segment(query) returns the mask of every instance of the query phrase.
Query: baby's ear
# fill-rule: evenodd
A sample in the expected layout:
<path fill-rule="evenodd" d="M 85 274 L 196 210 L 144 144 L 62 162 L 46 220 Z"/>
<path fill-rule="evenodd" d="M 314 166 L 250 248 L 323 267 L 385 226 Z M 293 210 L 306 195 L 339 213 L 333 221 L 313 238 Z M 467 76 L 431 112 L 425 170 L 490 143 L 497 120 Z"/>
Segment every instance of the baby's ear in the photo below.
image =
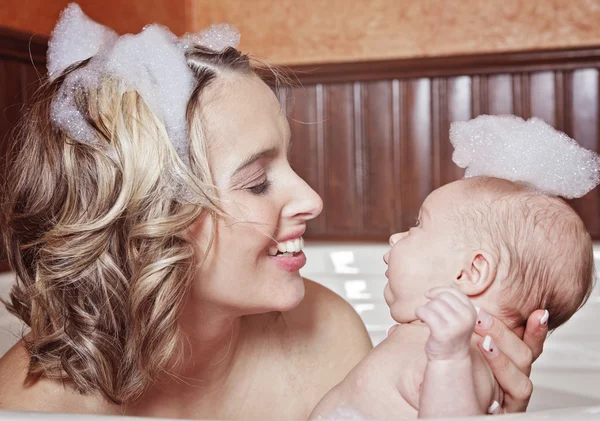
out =
<path fill-rule="evenodd" d="M 463 267 L 454 280 L 454 285 L 468 296 L 476 296 L 486 291 L 492 284 L 496 277 L 498 261 L 495 255 L 486 251 L 476 251 L 465 256 Z"/>

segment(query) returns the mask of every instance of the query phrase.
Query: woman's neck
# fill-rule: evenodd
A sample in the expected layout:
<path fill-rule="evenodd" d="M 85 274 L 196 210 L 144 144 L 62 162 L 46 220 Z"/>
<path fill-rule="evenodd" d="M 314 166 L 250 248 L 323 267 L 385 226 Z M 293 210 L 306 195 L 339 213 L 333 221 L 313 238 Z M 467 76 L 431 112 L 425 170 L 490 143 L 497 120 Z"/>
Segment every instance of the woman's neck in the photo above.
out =
<path fill-rule="evenodd" d="M 213 309 L 195 308 L 191 310 L 185 309 L 179 321 L 185 337 L 183 363 L 179 364 L 175 372 L 158 380 L 144 395 L 139 401 L 122 409 L 128 415 L 148 415 L 168 417 L 182 417 L 191 410 L 195 414 L 202 414 L 212 418 L 226 414 L 231 418 L 230 412 L 242 404 L 257 377 L 266 353 L 273 352 L 273 341 L 278 341 L 282 331 L 287 329 L 281 317 L 275 317 L 273 313 L 233 317 Z M 232 409 L 222 403 L 225 396 L 229 402 L 237 402 Z"/>
<path fill-rule="evenodd" d="M 188 305 L 184 309 L 179 319 L 179 325 L 183 334 L 183 361 L 178 366 L 177 372 L 182 376 L 210 383 L 224 378 L 233 364 L 237 350 L 241 342 L 241 330 L 242 318 L 222 309 L 209 306 Z"/>

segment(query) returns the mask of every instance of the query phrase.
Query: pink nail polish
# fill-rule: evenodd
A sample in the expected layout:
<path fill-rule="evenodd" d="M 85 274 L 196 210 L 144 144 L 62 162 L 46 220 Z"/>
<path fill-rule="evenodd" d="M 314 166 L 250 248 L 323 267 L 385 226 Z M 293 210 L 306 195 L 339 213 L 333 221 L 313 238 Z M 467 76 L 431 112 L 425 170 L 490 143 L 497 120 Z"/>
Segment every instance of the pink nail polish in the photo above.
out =
<path fill-rule="evenodd" d="M 491 327 L 492 321 L 491 316 L 483 310 L 481 309 L 478 314 L 476 325 L 482 328 L 487 328 Z"/>

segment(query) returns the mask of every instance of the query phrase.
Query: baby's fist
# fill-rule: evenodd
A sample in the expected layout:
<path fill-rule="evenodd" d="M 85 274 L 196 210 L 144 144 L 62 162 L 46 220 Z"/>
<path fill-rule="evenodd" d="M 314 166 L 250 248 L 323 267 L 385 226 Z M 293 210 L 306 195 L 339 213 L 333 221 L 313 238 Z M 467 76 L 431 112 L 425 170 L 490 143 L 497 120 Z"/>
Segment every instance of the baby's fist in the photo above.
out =
<path fill-rule="evenodd" d="M 456 360 L 468 357 L 470 343 L 477 316 L 477 312 L 466 295 L 457 289 L 446 287 L 440 287 L 429 290 L 426 295 L 431 301 L 416 310 L 416 316 L 430 328 L 430 335 L 426 344 L 426 353 L 429 360 Z"/>

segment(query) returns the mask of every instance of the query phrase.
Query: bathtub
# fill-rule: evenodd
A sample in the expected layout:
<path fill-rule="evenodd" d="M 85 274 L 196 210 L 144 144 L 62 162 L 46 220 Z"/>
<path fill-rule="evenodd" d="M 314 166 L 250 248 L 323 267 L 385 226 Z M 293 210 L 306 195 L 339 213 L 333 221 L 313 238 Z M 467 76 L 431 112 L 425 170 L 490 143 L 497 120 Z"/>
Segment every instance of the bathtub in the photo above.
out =
<path fill-rule="evenodd" d="M 600 286 L 597 282 L 594 292 L 584 307 L 567 323 L 551 335 L 546 342 L 543 354 L 534 365 L 531 377 L 534 384 L 534 390 L 527 414 L 502 415 L 500 419 L 509 420 L 600 420 L 600 330 L 597 325 L 600 320 Z M 308 243 L 305 249 L 308 264 L 301 270 L 302 275 L 320 283 L 342 296 L 353 306 L 364 322 L 375 346 L 385 338 L 387 330 L 393 323 L 383 297 L 383 291 L 386 281 L 384 274 L 386 268 L 381 256 L 390 248 L 387 244 L 333 243 Z M 21 325 L 1 307 L 0 312 L 0 356 L 17 340 Z M 72 416 L 44 414 L 6 412 L 0 411 L 0 419 L 15 420 L 31 419 L 42 420 L 69 420 Z M 14 278 L 12 274 L 1 274 L 0 279 L 0 296 L 5 297 Z M 600 244 L 596 244 L 594 249 L 597 271 L 600 274 Z M 112 417 L 74 416 L 72 419 L 106 420 Z M 489 417 L 475 417 L 468 420 L 489 420 Z"/>

